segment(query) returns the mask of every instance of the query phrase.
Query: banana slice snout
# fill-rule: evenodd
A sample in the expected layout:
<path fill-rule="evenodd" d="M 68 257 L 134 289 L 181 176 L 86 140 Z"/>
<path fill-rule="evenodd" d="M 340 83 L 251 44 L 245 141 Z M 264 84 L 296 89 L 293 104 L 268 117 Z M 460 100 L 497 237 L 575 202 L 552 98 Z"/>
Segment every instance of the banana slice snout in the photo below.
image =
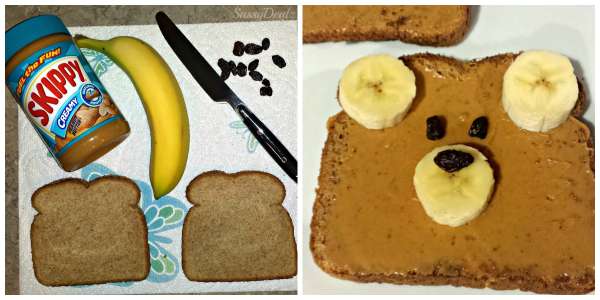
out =
<path fill-rule="evenodd" d="M 502 102 L 504 109 L 512 121 L 520 128 L 535 132 L 545 132 L 557 127 L 565 121 L 569 116 L 577 101 L 579 93 L 578 83 L 570 60 L 565 56 L 557 53 L 546 51 L 527 51 L 520 54 L 505 72 L 503 81 Z"/>
<path fill-rule="evenodd" d="M 393 126 L 402 120 L 411 105 L 416 93 L 415 75 L 401 60 L 389 55 L 372 55 L 360 58 L 347 66 L 343 72 L 339 85 L 338 99 L 343 109 L 350 117 L 363 126 L 369 129 L 381 129 Z"/>
<path fill-rule="evenodd" d="M 460 226 L 474 219 L 482 213 L 486 206 L 493 190 L 495 180 L 492 169 L 485 156 L 476 149 L 465 145 L 458 144 L 435 148 L 421 159 L 416 167 L 413 181 L 417 196 L 427 215 L 437 223 L 454 227 Z"/>

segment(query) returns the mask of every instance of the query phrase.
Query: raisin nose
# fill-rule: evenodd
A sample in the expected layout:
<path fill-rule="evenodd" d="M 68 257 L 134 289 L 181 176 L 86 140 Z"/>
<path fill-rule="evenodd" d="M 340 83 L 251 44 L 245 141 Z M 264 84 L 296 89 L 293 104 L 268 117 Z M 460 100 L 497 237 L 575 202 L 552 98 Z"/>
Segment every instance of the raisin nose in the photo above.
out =
<path fill-rule="evenodd" d="M 462 151 L 456 150 L 445 150 L 438 153 L 434 159 L 435 164 L 442 169 L 449 173 L 452 173 L 457 171 L 468 166 L 473 163 L 474 159 L 472 155 L 468 153 Z"/>

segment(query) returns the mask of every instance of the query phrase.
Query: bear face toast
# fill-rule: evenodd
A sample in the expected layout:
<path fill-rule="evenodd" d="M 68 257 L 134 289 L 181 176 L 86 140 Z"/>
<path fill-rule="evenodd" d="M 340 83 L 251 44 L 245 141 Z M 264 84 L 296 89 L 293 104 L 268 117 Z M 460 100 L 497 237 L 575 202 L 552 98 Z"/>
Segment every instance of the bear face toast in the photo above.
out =
<path fill-rule="evenodd" d="M 323 151 L 317 195 L 313 210 L 310 246 L 316 263 L 327 273 L 341 278 L 364 282 L 386 282 L 400 284 L 441 285 L 447 284 L 479 288 L 518 289 L 543 293 L 586 293 L 594 289 L 594 187 L 593 152 L 589 128 L 576 118 L 581 112 L 585 96 L 580 87 L 576 106 L 569 117 L 557 127 L 544 132 L 534 132 L 520 129 L 505 112 L 502 102 L 504 73 L 519 55 L 504 54 L 475 61 L 462 62 L 451 58 L 428 54 L 418 54 L 400 58 L 415 75 L 416 95 L 409 110 L 401 121 L 394 126 L 378 130 L 367 129 L 342 111 L 328 121 L 328 137 Z M 460 224 L 442 224 L 431 217 L 416 189 L 417 165 L 435 149 L 458 144 L 474 149 L 482 154 L 493 172 L 493 182 L 478 214 Z M 427 119 L 433 116 L 443 117 L 444 135 L 436 139 L 427 139 Z M 474 121 L 483 116 L 489 121 L 486 136 L 468 135 Z M 456 168 L 466 170 L 477 162 L 478 155 L 472 152 L 473 162 Z"/>
<path fill-rule="evenodd" d="M 141 280 L 146 278 L 150 270 L 149 253 L 147 238 L 147 228 L 144 216 L 138 205 L 140 193 L 136 184 L 125 177 L 113 176 L 107 176 L 88 182 L 77 179 L 66 179 L 51 183 L 38 189 L 32 196 L 32 205 L 38 212 L 31 226 L 31 243 L 34 273 L 39 282 L 48 286 L 78 285 Z"/>
<path fill-rule="evenodd" d="M 187 200 L 193 204 L 185 218 L 182 236 L 182 265 L 185 276 L 191 281 L 244 281 L 276 279 L 293 277 L 296 273 L 296 246 L 291 219 L 282 205 L 285 195 L 285 188 L 277 178 L 267 173 L 250 171 L 231 174 L 215 171 L 211 171 L 197 176 L 189 185 L 186 192 Z"/>

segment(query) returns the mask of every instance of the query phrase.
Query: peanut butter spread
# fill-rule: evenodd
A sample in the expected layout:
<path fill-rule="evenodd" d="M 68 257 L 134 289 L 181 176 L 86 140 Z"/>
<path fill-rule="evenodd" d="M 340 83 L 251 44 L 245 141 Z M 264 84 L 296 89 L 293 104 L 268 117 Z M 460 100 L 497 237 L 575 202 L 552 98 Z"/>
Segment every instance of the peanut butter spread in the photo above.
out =
<path fill-rule="evenodd" d="M 329 120 L 329 136 L 323 154 L 317 201 L 313 222 L 312 248 L 316 259 L 322 267 L 339 273 L 394 275 L 420 274 L 438 276 L 466 276 L 492 282 L 498 276 L 523 275 L 547 282 L 569 281 L 580 282 L 594 280 L 594 187 L 593 150 L 589 148 L 590 130 L 573 116 L 557 128 L 545 133 L 537 133 L 521 130 L 508 118 L 501 105 L 502 77 L 515 55 L 502 55 L 475 62 L 461 62 L 429 55 L 416 55 L 404 59 L 417 78 L 417 95 L 405 119 L 395 126 L 382 130 L 368 130 L 341 112 Z M 455 228 L 438 224 L 426 215 L 415 193 L 413 178 L 416 163 L 434 147 L 458 143 L 474 146 L 486 155 L 495 172 L 495 189 L 486 210 L 471 222 Z M 446 136 L 433 142 L 426 138 L 426 119 L 434 114 L 446 118 Z M 471 122 L 480 115 L 489 118 L 489 132 L 484 140 L 467 135 Z"/>
<path fill-rule="evenodd" d="M 461 6 L 381 6 L 374 5 L 352 6 L 314 6 L 308 5 L 303 7 L 303 31 L 305 38 L 324 40 L 351 40 L 374 39 L 391 39 L 398 38 L 398 34 L 404 35 L 408 38 L 417 39 L 425 38 L 430 39 L 436 36 L 449 36 L 460 28 L 466 27 L 468 20 L 468 8 Z"/>

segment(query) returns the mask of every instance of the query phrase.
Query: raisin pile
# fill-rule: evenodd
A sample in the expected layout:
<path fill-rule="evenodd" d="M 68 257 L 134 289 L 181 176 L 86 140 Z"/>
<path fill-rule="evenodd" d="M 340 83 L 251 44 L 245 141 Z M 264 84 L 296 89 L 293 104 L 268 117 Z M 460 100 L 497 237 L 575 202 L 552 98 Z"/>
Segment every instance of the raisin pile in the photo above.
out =
<path fill-rule="evenodd" d="M 452 173 L 458 171 L 463 168 L 467 167 L 473 163 L 474 159 L 472 155 L 468 153 L 462 151 L 456 150 L 445 150 L 440 152 L 435 156 L 434 161 L 437 166 L 449 173 Z"/>
<path fill-rule="evenodd" d="M 221 74 L 220 75 L 223 80 L 227 80 L 231 75 L 235 76 L 244 77 L 248 75 L 251 79 L 263 83 L 259 90 L 259 94 L 262 96 L 272 96 L 273 92 L 270 81 L 266 78 L 257 70 L 259 65 L 259 59 L 252 60 L 247 66 L 241 62 L 228 61 L 223 58 L 219 58 L 218 65 L 221 70 Z M 251 55 L 257 55 L 269 49 L 270 45 L 270 41 L 269 38 L 263 38 L 260 44 L 252 43 L 245 43 L 241 41 L 237 41 L 234 43 L 232 52 L 234 56 L 242 57 L 244 54 Z M 286 62 L 284 58 L 279 55 L 272 55 L 272 60 L 275 65 L 280 68 L 286 67 Z"/>

